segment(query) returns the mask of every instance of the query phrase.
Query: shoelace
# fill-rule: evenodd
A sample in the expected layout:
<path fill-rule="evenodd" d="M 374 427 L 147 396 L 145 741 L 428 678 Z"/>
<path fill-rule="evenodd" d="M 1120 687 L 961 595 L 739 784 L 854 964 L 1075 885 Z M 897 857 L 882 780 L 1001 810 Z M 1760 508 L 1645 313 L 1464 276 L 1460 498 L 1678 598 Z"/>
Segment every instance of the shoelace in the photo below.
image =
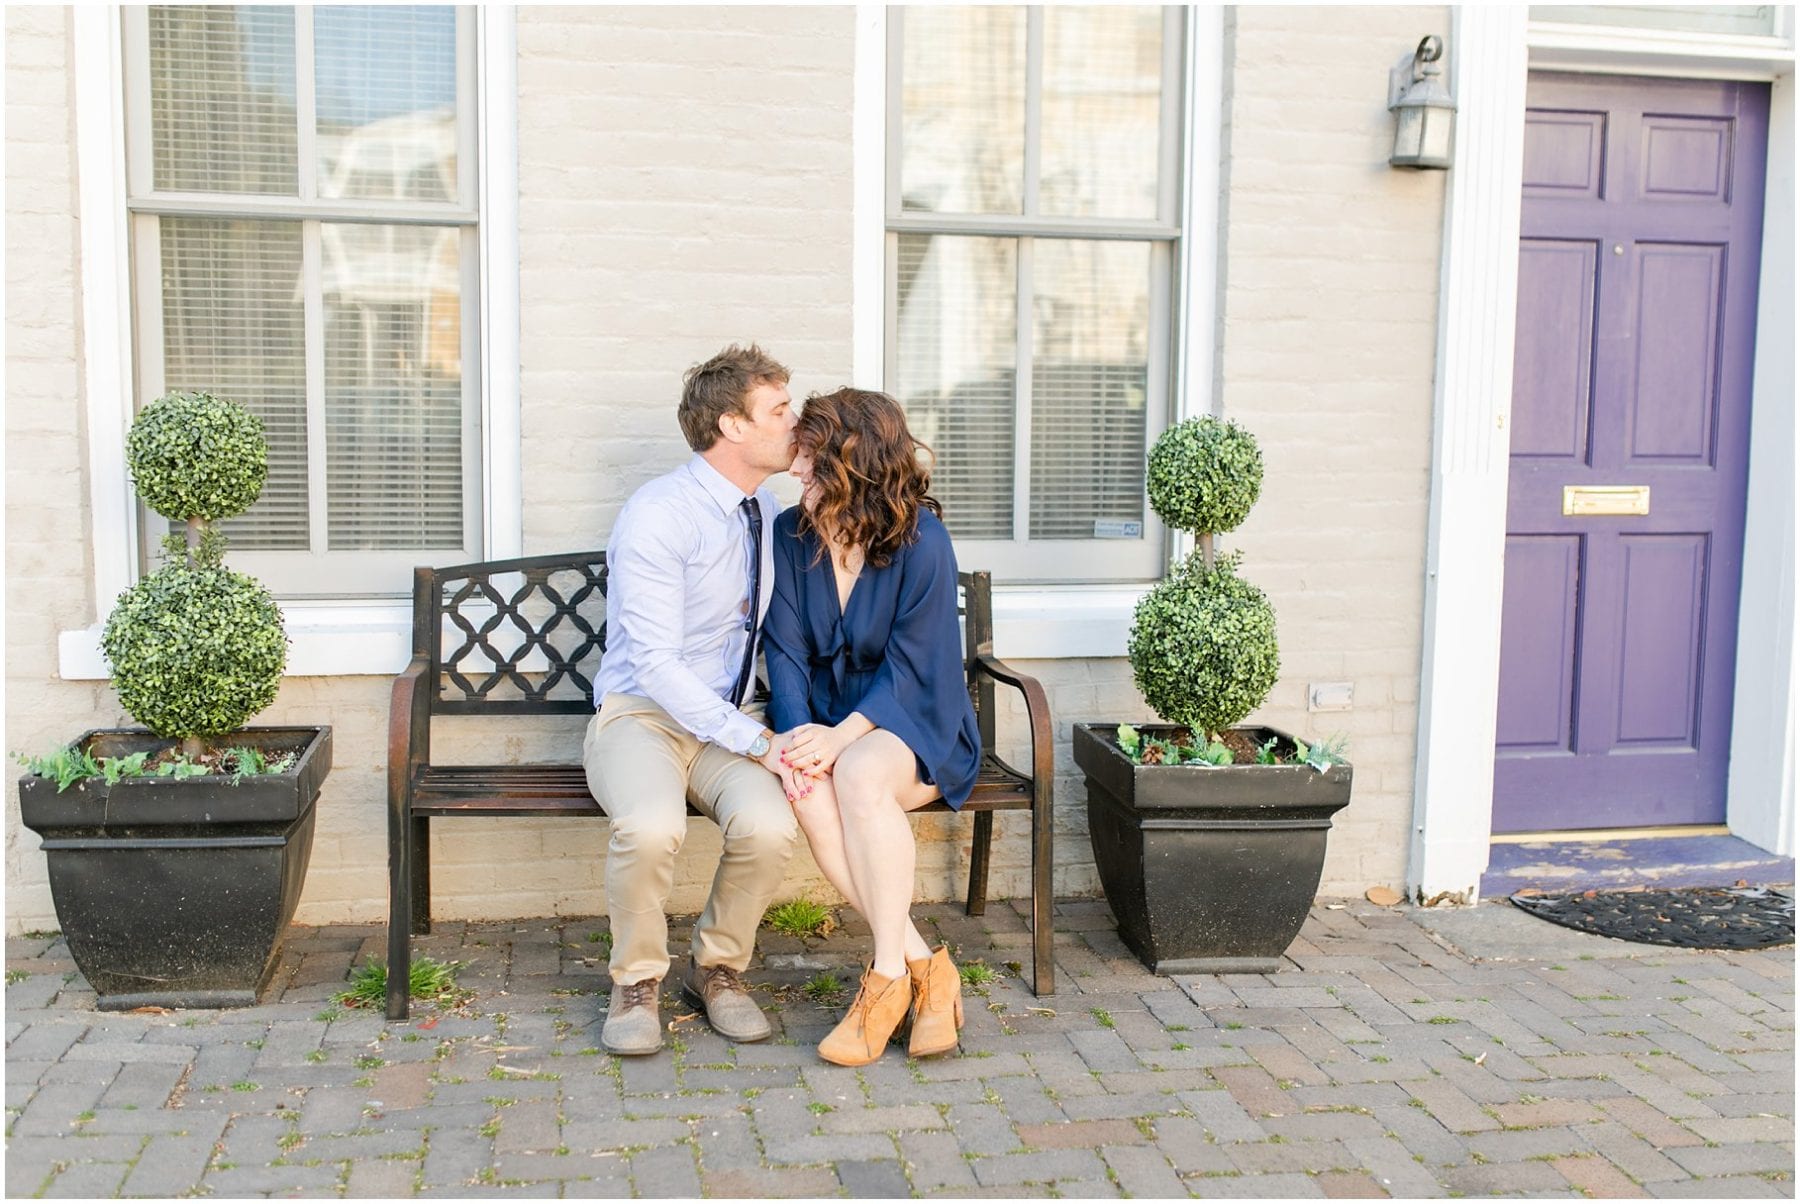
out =
<path fill-rule="evenodd" d="M 661 980 L 651 979 L 636 983 L 623 985 L 619 989 L 622 993 L 619 1010 L 624 1011 L 639 1007 L 652 1006 Z"/>
<path fill-rule="evenodd" d="M 726 965 L 717 965 L 705 968 L 705 980 L 702 993 L 709 996 L 720 990 L 732 990 L 747 994 L 748 990 L 735 969 Z"/>

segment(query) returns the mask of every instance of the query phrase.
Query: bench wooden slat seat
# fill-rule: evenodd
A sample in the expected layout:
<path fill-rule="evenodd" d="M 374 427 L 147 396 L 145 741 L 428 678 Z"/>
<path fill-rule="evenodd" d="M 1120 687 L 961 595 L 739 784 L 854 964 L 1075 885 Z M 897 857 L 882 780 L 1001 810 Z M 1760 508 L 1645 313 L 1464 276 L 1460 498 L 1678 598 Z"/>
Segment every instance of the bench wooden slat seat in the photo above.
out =
<path fill-rule="evenodd" d="M 455 817 L 603 817 L 579 764 L 438 765 L 430 760 L 433 716 L 480 716 L 488 724 L 504 716 L 591 715 L 592 683 L 605 647 L 606 555 L 597 551 L 415 570 L 413 658 L 393 684 L 390 714 L 388 777 L 390 878 L 387 1017 L 398 1020 L 409 1014 L 410 934 L 430 931 L 430 822 Z M 1042 685 L 993 657 L 991 579 L 987 572 L 960 573 L 967 681 L 985 747 L 975 791 L 962 810 L 973 817 L 967 913 L 985 911 L 994 811 L 1027 810 L 1031 813 L 1032 991 L 1041 996 L 1054 991 L 1051 933 L 1052 803 L 1053 768 L 1050 717 Z M 995 755 L 995 684 L 1020 691 L 1030 731 L 1030 770 L 1021 770 Z M 940 799 L 922 811 L 950 811 Z"/>
<path fill-rule="evenodd" d="M 603 814 L 587 786 L 584 769 L 577 765 L 458 765 L 428 767 L 415 779 L 411 809 L 414 815 L 453 816 L 461 814 L 589 817 Z M 974 791 L 962 810 L 966 813 L 987 810 L 1030 807 L 1032 780 L 993 756 L 984 756 Z M 920 813 L 950 812 L 948 805 L 939 800 L 922 809 Z"/>

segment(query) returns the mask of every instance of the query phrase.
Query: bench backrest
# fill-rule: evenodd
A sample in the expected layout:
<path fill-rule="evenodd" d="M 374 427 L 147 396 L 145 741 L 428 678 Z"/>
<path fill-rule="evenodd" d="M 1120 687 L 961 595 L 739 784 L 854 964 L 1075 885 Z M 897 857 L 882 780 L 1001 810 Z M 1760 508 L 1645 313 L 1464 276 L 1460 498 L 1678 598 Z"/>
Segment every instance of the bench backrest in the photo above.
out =
<path fill-rule="evenodd" d="M 430 662 L 429 710 L 436 715 L 507 714 L 546 715 L 590 713 L 593 685 L 605 648 L 607 568 L 603 550 L 414 570 L 413 651 Z M 987 572 L 959 573 L 965 633 L 965 671 L 978 655 L 992 652 L 991 577 Z M 984 678 L 971 691 L 986 742 L 992 742 L 992 685 Z"/>

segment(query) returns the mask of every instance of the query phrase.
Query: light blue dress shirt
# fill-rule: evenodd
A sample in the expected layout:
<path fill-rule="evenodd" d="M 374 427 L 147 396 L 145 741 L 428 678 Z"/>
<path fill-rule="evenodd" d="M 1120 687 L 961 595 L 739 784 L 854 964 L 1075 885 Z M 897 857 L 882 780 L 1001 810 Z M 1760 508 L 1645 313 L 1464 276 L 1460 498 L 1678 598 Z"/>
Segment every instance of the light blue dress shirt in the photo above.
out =
<path fill-rule="evenodd" d="M 650 698 L 696 737 L 745 755 L 764 726 L 730 702 L 744 656 L 749 585 L 750 533 L 741 507 L 746 495 L 697 454 L 687 464 L 638 488 L 616 519 L 608 544 L 607 643 L 593 692 L 596 709 L 613 693 Z M 781 505 L 766 485 L 756 490 L 763 526 L 758 627 L 773 591 L 773 523 Z"/>

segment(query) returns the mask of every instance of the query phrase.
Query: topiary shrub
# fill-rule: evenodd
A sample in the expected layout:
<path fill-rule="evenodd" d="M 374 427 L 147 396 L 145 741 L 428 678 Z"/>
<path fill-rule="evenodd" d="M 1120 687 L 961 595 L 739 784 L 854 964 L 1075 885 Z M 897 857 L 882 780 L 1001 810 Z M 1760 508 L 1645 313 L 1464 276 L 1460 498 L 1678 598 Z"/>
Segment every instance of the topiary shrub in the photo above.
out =
<path fill-rule="evenodd" d="M 1280 671 L 1275 616 L 1264 592 L 1238 575 L 1238 555 L 1217 556 L 1213 538 L 1240 525 L 1259 496 L 1263 463 L 1254 436 L 1234 423 L 1208 417 L 1187 420 L 1167 430 L 1154 444 L 1148 461 L 1147 488 L 1152 508 L 1169 526 L 1195 533 L 1198 547 L 1138 603 L 1127 647 L 1136 682 L 1152 709 L 1165 720 L 1189 727 L 1200 744 L 1209 744 L 1264 702 Z"/>
<path fill-rule="evenodd" d="M 184 525 L 163 542 L 164 564 L 121 595 L 103 631 L 102 644 L 123 707 L 158 736 L 182 739 L 185 753 L 198 756 L 202 738 L 233 732 L 274 700 L 284 670 L 287 642 L 279 608 L 265 586 L 223 565 L 224 539 L 211 524 L 242 512 L 257 499 L 267 475 L 267 448 L 259 420 L 237 404 L 205 393 L 175 392 L 145 406 L 127 437 L 127 458 L 134 485 L 153 510 Z"/>

